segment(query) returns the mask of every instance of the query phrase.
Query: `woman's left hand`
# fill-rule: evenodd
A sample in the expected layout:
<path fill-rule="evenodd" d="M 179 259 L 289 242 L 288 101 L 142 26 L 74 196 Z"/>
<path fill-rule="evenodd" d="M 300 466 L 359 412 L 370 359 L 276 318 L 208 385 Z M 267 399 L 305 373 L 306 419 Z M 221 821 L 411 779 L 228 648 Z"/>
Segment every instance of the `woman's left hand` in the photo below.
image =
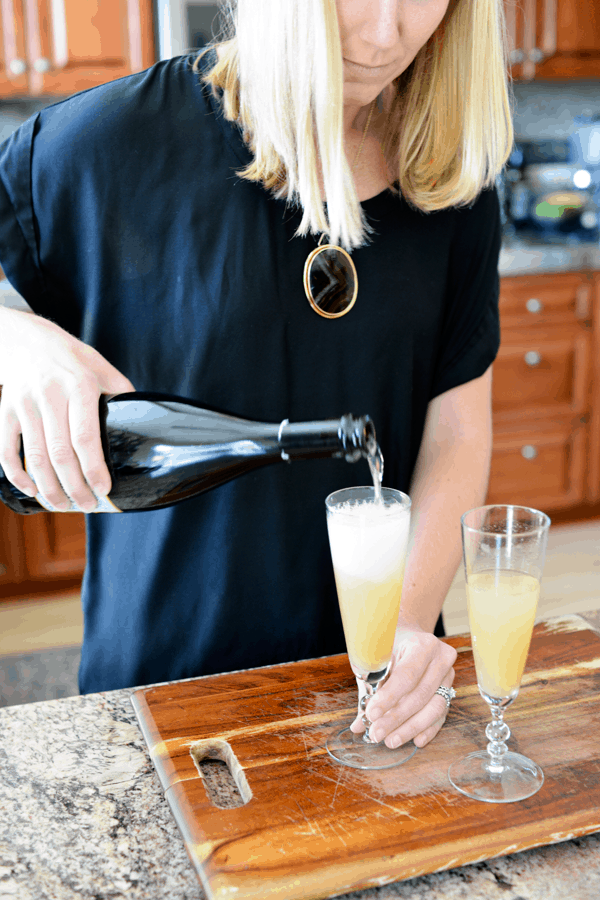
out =
<path fill-rule="evenodd" d="M 417 747 L 422 748 L 434 738 L 444 723 L 448 710 L 446 699 L 435 692 L 440 686 L 451 687 L 454 680 L 454 664 L 457 654 L 454 648 L 443 642 L 430 633 L 416 627 L 399 625 L 396 631 L 391 670 L 387 680 L 367 705 L 365 713 L 373 724 L 369 731 L 372 739 L 378 742 L 385 741 L 386 746 L 394 748 L 413 740 Z M 361 711 L 350 728 L 354 733 L 364 732 Z"/>

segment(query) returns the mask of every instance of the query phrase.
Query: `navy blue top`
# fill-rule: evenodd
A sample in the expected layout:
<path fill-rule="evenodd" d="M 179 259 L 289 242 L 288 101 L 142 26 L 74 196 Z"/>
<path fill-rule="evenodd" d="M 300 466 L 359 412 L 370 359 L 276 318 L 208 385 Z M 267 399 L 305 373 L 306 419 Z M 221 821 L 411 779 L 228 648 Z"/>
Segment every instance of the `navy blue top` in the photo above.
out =
<path fill-rule="evenodd" d="M 369 245 L 352 252 L 360 284 L 355 308 L 340 320 L 325 320 L 310 308 L 303 290 L 303 263 L 317 240 L 293 237 L 301 214 L 235 174 L 250 158 L 237 126 L 224 120 L 217 102 L 183 57 L 49 106 L 24 124 L 0 149 L 0 262 L 9 280 L 33 308 L 94 347 L 141 390 L 176 394 L 247 419 L 275 422 L 335 418 L 347 412 L 372 415 L 385 459 L 384 484 L 408 491 L 429 400 L 484 373 L 499 345 L 497 264 L 500 238 L 496 192 L 486 190 L 472 207 L 422 214 L 388 190 L 362 204 L 375 232 Z M 88 516 L 88 563 L 83 586 L 85 629 L 80 676 L 80 691 L 104 690 L 342 652 L 345 648 L 326 535 L 324 498 L 339 487 L 370 482 L 367 463 L 318 460 L 269 466 L 165 511 Z"/>

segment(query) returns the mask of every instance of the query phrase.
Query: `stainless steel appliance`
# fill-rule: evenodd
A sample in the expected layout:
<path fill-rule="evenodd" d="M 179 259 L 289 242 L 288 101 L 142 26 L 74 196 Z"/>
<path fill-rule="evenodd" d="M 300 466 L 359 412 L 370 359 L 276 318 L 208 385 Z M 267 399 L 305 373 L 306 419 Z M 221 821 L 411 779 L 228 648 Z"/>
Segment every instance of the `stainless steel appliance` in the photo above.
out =
<path fill-rule="evenodd" d="M 599 237 L 598 181 L 599 167 L 590 162 L 590 154 L 581 152 L 582 143 L 570 138 L 562 140 L 521 141 L 516 143 L 505 173 L 505 228 L 508 233 L 517 234 L 522 238 L 551 243 L 596 242 Z M 586 137 L 586 146 L 590 143 Z"/>

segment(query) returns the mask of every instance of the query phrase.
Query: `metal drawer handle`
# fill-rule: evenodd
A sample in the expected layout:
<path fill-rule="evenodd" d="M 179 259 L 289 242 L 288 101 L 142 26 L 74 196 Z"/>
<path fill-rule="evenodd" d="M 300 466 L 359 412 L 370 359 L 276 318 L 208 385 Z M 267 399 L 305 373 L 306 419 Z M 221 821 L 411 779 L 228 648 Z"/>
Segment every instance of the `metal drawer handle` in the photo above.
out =
<path fill-rule="evenodd" d="M 540 353 L 536 351 L 527 351 L 524 356 L 525 363 L 530 367 L 535 367 L 539 365 L 542 358 Z"/>
<path fill-rule="evenodd" d="M 51 63 L 49 59 L 42 57 L 35 60 L 33 64 L 33 67 L 36 72 L 40 74 L 44 74 L 50 71 L 51 67 Z"/>
<path fill-rule="evenodd" d="M 9 69 L 12 75 L 16 76 L 20 76 L 24 74 L 27 69 L 26 61 L 20 58 L 15 58 L 10 61 L 9 65 Z"/>
<path fill-rule="evenodd" d="M 528 460 L 532 460 L 536 458 L 538 454 L 536 447 L 532 445 L 524 445 L 521 450 L 521 454 L 524 458 Z"/>
<path fill-rule="evenodd" d="M 535 314 L 540 313 L 543 309 L 543 305 L 539 299 L 533 298 L 529 298 L 526 303 L 526 308 L 530 313 Z"/>

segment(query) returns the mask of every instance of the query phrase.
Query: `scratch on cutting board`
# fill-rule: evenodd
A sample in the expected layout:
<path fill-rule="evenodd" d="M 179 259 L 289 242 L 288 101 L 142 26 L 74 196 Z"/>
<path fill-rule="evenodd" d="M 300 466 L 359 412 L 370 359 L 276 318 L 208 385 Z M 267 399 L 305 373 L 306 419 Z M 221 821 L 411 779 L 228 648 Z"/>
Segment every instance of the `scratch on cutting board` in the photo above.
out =
<path fill-rule="evenodd" d="M 294 800 L 295 805 L 297 806 L 306 823 L 309 827 L 311 835 L 314 835 L 318 833 L 323 840 L 325 840 L 325 837 L 317 821 L 311 822 L 297 800 Z M 314 830 L 316 825 L 317 831 Z"/>
<path fill-rule="evenodd" d="M 336 837 L 343 843 L 346 848 L 347 844 L 343 837 L 338 833 L 332 822 L 327 823 L 333 832 Z"/>
<path fill-rule="evenodd" d="M 407 817 L 412 820 L 417 821 L 419 820 L 404 809 L 400 809 L 385 802 L 369 793 L 367 793 L 357 787 L 356 784 L 351 784 L 347 783 L 346 786 L 348 789 L 353 791 L 360 796 L 370 801 L 377 803 L 383 807 L 390 810 L 397 815 Z M 334 780 L 322 772 L 318 774 L 325 780 L 332 782 Z"/>
<path fill-rule="evenodd" d="M 452 816 L 448 810 L 447 806 L 448 806 L 447 800 L 443 803 L 439 795 L 436 791 L 427 791 L 426 796 L 437 804 L 444 813 L 447 818 L 452 818 Z"/>
<path fill-rule="evenodd" d="M 342 779 L 343 771 L 340 769 L 334 792 L 330 806 L 333 809 L 337 793 L 340 783 Z"/>

